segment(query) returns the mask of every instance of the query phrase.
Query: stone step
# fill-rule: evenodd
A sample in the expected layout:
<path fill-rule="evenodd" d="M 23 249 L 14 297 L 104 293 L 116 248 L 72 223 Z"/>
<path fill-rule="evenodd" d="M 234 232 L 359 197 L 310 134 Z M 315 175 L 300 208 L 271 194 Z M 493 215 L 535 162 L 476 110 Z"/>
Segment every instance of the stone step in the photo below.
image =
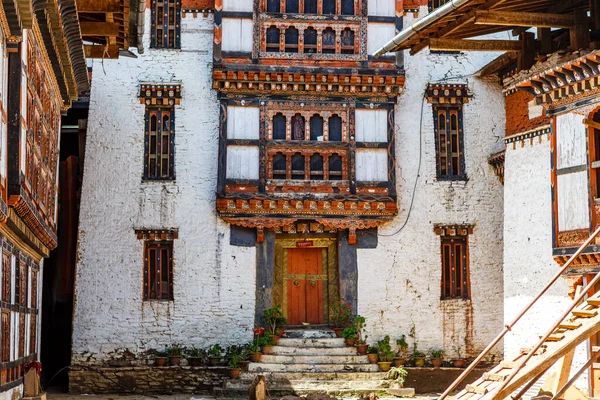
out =
<path fill-rule="evenodd" d="M 327 372 L 375 372 L 379 371 L 377 364 L 354 364 L 350 363 L 346 364 L 294 364 L 272 363 L 250 363 L 248 369 L 249 372 Z"/>
<path fill-rule="evenodd" d="M 360 388 L 376 390 L 379 389 L 386 389 L 395 384 L 388 380 L 376 380 L 267 380 L 267 386 L 269 390 L 274 389 L 319 389 L 323 390 L 332 389 L 353 389 Z M 229 380 L 224 383 L 224 388 L 229 389 L 247 390 L 251 384 L 252 380 L 233 379 L 235 380 Z"/>
<path fill-rule="evenodd" d="M 355 347 L 346 346 L 344 347 L 333 347 L 329 348 L 317 347 L 301 347 L 281 346 L 277 345 L 272 347 L 273 355 L 282 355 L 305 356 L 311 355 L 330 356 L 349 355 L 347 356 L 358 355 Z"/>
<path fill-rule="evenodd" d="M 261 359 L 261 363 L 304 364 L 361 364 L 359 363 L 369 364 L 367 355 L 291 355 L 280 355 L 264 354 Z"/>
<path fill-rule="evenodd" d="M 382 389 L 374 390 L 370 388 L 340 389 L 329 389 L 325 390 L 317 389 L 293 389 L 289 388 L 281 389 L 273 388 L 275 389 L 268 389 L 269 396 L 272 398 L 282 397 L 286 395 L 292 395 L 303 396 L 311 394 L 320 394 L 325 393 L 338 398 L 348 399 L 361 398 L 372 393 L 377 394 L 380 400 L 389 399 L 395 399 L 399 396 L 404 397 L 414 397 L 415 393 L 414 389 L 408 388 L 398 389 L 392 394 L 386 389 Z M 248 398 L 248 389 L 227 389 L 215 387 L 213 393 L 215 397 L 234 399 Z M 391 391 L 394 389 L 388 389 Z"/>
<path fill-rule="evenodd" d="M 299 328 L 297 329 L 289 328 L 284 331 L 283 338 L 313 339 L 328 338 L 335 338 L 336 336 L 334 331 L 328 328 L 310 329 Z"/>
<path fill-rule="evenodd" d="M 261 374 L 269 381 L 282 381 L 305 380 L 333 381 L 338 380 L 379 380 L 384 379 L 386 373 L 378 371 L 376 372 L 284 372 L 268 371 Z M 252 381 L 257 374 L 258 373 L 243 372 L 240 378 L 241 380 Z"/>
<path fill-rule="evenodd" d="M 299 338 L 282 338 L 278 342 L 277 346 L 290 347 L 302 347 L 333 348 L 346 347 L 345 343 L 345 339 L 341 338 L 312 338 L 314 339 L 306 338 L 303 339 Z"/>

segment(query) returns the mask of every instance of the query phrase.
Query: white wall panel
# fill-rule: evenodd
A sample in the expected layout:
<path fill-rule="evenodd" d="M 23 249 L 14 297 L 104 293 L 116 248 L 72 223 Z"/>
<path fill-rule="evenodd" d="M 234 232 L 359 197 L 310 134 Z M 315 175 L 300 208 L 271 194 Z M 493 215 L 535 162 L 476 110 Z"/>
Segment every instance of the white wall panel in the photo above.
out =
<path fill-rule="evenodd" d="M 357 109 L 355 113 L 355 129 L 356 141 L 361 142 L 387 142 L 387 110 L 383 110 L 377 109 L 378 110 Z"/>
<path fill-rule="evenodd" d="M 586 149 L 586 127 L 583 123 L 584 116 L 571 113 L 561 115 L 556 117 L 557 152 L 557 167 L 559 169 L 587 164 Z"/>
<path fill-rule="evenodd" d="M 235 51 L 252 52 L 252 41 L 253 35 L 252 24 L 252 20 L 248 19 L 232 18 L 223 18 L 222 23 L 222 33 L 223 31 L 222 48 L 223 51 Z"/>
<path fill-rule="evenodd" d="M 395 0 L 368 0 L 368 15 L 375 16 L 395 16 Z"/>
<path fill-rule="evenodd" d="M 395 36 L 395 25 L 392 23 L 368 23 L 367 40 L 367 50 L 369 55 L 371 55 L 377 50 L 390 40 Z"/>
<path fill-rule="evenodd" d="M 358 149 L 356 152 L 356 177 L 357 181 L 370 182 L 378 182 L 387 181 L 388 177 L 387 172 L 387 150 L 383 149 Z"/>
<path fill-rule="evenodd" d="M 259 140 L 259 107 L 243 107 L 229 106 L 227 109 L 227 139 L 252 139 Z"/>
<path fill-rule="evenodd" d="M 228 11 L 249 12 L 253 12 L 253 0 L 223 0 L 223 11 Z"/>
<path fill-rule="evenodd" d="M 227 164 L 226 177 L 229 179 L 259 179 L 259 148 L 256 146 L 239 146 L 231 145 L 227 147 Z"/>
<path fill-rule="evenodd" d="M 558 227 L 559 231 L 566 231 L 578 229 L 589 228 L 589 222 L 588 189 L 587 172 L 583 172 L 571 173 L 563 175 L 559 175 L 557 184 L 558 188 Z"/>

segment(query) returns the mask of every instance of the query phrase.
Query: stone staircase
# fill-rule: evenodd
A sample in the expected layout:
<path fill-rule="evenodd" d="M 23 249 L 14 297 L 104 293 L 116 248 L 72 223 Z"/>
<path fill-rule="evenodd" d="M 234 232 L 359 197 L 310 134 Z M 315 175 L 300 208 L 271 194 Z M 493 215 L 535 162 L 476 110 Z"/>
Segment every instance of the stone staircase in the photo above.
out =
<path fill-rule="evenodd" d="M 315 393 L 326 393 L 337 397 L 352 398 L 374 392 L 385 396 L 392 383 L 383 379 L 386 373 L 380 373 L 377 364 L 369 364 L 367 355 L 358 355 L 355 347 L 346 346 L 343 338 L 336 338 L 334 332 L 328 328 L 312 328 L 308 329 L 292 328 L 287 330 L 269 355 L 263 355 L 260 363 L 249 363 L 248 372 L 243 373 L 240 379 L 226 381 L 222 388 L 214 388 L 215 395 L 225 397 L 247 397 L 250 384 L 257 374 L 265 376 L 270 397 L 277 398 L 286 395 L 305 395 Z M 414 389 L 399 389 L 404 397 L 414 395 Z"/>

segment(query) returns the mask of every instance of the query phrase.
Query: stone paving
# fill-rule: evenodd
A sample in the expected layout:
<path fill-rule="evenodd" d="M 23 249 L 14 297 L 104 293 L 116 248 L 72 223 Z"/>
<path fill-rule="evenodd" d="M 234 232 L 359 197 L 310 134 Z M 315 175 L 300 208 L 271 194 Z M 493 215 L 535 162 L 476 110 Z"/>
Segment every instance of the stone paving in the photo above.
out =
<path fill-rule="evenodd" d="M 47 398 L 49 400 L 149 400 L 153 399 L 164 400 L 217 400 L 214 396 L 208 395 L 192 395 L 186 394 L 164 395 L 159 395 L 150 397 L 141 395 L 74 395 L 63 393 L 48 393 Z M 422 400 L 435 400 L 441 395 L 437 393 L 431 393 L 433 394 L 417 395 L 411 399 Z M 380 396 L 380 400 L 384 400 L 399 399 L 395 397 L 385 398 Z M 228 400 L 227 398 L 219 397 L 218 400 Z M 237 398 L 234 400 L 238 400 L 241 398 Z M 273 400 L 277 400 L 275 397 Z"/>

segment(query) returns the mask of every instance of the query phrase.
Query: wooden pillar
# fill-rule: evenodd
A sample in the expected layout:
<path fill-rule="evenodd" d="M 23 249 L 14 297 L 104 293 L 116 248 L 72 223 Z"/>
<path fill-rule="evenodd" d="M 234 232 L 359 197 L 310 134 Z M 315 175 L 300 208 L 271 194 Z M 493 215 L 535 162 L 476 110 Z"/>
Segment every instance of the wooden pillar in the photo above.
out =
<path fill-rule="evenodd" d="M 546 55 L 552 53 L 552 45 L 551 28 L 537 28 L 537 33 L 538 39 L 541 44 L 540 55 Z"/>
<path fill-rule="evenodd" d="M 532 67 L 535 61 L 535 35 L 531 32 L 525 32 L 520 35 L 521 49 L 518 56 L 517 66 L 518 70 L 526 70 Z"/>
<path fill-rule="evenodd" d="M 574 13 L 575 25 L 570 30 L 570 47 L 573 52 L 580 49 L 586 49 L 590 47 L 590 34 L 588 20 L 586 12 L 583 10 L 576 10 Z"/>
<path fill-rule="evenodd" d="M 596 31 L 600 31 L 600 0 L 590 0 L 589 2 L 590 10 L 590 14 L 592 30 Z"/>

